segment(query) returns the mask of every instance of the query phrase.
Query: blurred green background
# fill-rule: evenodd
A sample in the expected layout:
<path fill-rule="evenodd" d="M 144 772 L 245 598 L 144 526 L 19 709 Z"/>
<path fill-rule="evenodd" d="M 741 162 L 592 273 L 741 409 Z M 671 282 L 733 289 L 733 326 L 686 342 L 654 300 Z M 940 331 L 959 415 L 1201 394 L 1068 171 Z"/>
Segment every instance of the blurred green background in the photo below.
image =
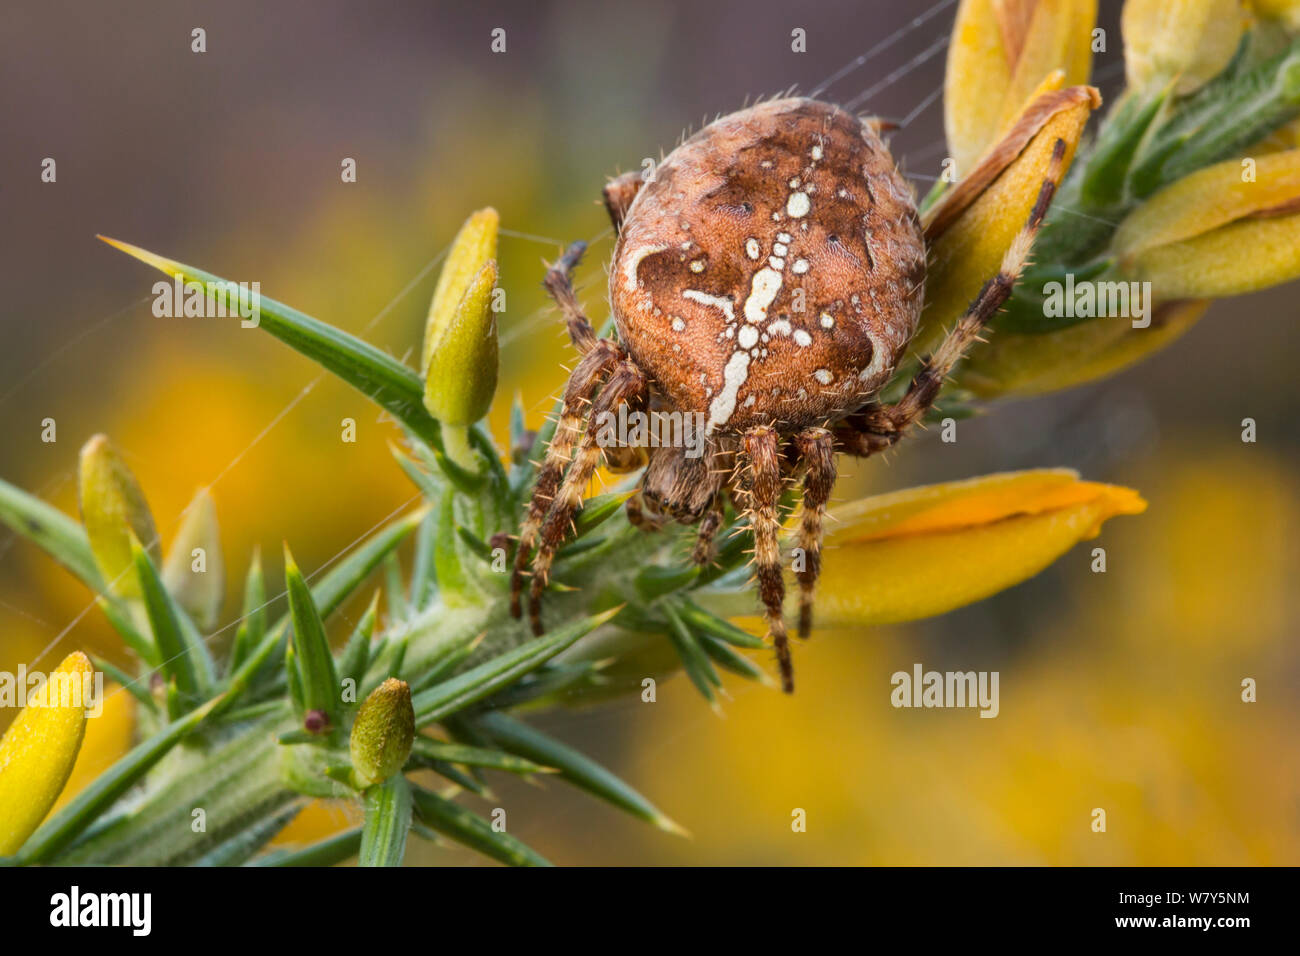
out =
<path fill-rule="evenodd" d="M 930 6 L 877 0 L 808 3 L 744 2 L 232 3 L 8 3 L 0 34 L 0 196 L 3 347 L 0 351 L 0 475 L 74 512 L 76 451 L 92 433 L 109 432 L 142 482 L 166 543 L 195 488 L 211 484 L 222 523 L 232 618 L 251 547 L 260 545 L 274 577 L 285 538 L 305 570 L 320 566 L 413 494 L 385 447 L 398 433 L 363 399 L 263 333 L 216 319 L 155 319 L 146 300 L 155 275 L 92 238 L 102 232 L 232 278 L 406 357 L 417 347 L 436 272 L 428 267 L 469 211 L 490 203 L 502 213 L 503 373 L 494 424 L 500 431 L 506 399 L 521 391 L 535 427 L 562 381 L 570 349 L 541 292 L 542 262 L 573 238 L 595 240 L 579 280 L 593 316 L 605 317 L 603 266 L 613 247 L 598 193 L 606 177 L 670 149 L 688 126 L 794 84 L 807 91 Z M 917 439 L 887 460 L 843 461 L 838 498 L 1015 468 L 1064 465 L 1142 491 L 1150 511 L 1106 526 L 1107 574 L 1089 573 L 1089 546 L 1078 547 L 1042 576 L 984 603 L 920 625 L 818 636 L 796 652 L 801 687 L 794 699 L 737 680 L 720 720 L 681 676 L 660 687 L 659 698 L 537 718 L 544 726 L 610 764 L 693 833 L 689 841 L 649 829 L 563 787 L 496 781 L 511 830 L 555 861 L 577 863 L 941 863 L 1300 864 L 1297 482 L 1296 287 L 1215 304 L 1207 318 L 1156 358 L 1109 381 L 1047 398 L 1007 404 L 961 426 L 956 444 Z M 34 547 L 0 533 L 0 669 L 32 660 L 75 620 L 42 668 L 77 646 L 121 660 L 121 647 L 85 591 Z M 943 53 L 883 83 L 950 30 L 950 7 L 829 89 L 841 102 L 875 88 L 864 109 L 904 119 L 942 86 Z M 931 669 L 1001 671 L 1001 716 L 983 721 L 972 711 L 893 710 L 888 676 L 917 662 Z M 944 157 L 941 104 L 934 100 L 892 138 L 895 155 L 924 192 Z M 1121 78 L 1117 4 L 1102 3 L 1110 49 L 1094 65 L 1105 93 Z M 315 807 L 292 830 L 299 838 L 345 822 L 341 807 Z M 475 862 L 469 854 L 413 843 L 411 862 Z M 1243 677 L 1259 681 L 1259 702 L 1240 702 Z M 57 183 L 39 181 L 42 158 L 57 159 Z M 1241 443 L 1242 418 L 1258 421 L 1258 443 Z M 1108 833 L 1090 831 L 1092 808 L 1107 809 Z M 358 421 L 356 444 L 340 442 L 342 418 Z M 344 157 L 357 160 L 357 183 L 339 181 Z M 790 831 L 793 808 L 807 810 L 808 833 Z M 507 53 L 489 51 L 493 28 L 506 29 Z M 206 29 L 207 53 L 190 52 L 193 28 Z M 44 418 L 57 420 L 57 443 L 40 441 Z M 791 52 L 792 29 L 806 30 L 807 53 Z"/>

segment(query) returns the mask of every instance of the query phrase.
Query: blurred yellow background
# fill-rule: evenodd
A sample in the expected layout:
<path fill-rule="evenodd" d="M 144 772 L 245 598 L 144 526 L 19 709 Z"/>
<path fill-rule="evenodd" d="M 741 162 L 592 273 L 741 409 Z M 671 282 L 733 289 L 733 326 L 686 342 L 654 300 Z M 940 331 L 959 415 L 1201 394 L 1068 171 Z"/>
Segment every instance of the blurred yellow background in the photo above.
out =
<path fill-rule="evenodd" d="M 196 487 L 212 485 L 229 569 L 225 623 L 234 617 L 251 547 L 260 545 L 274 580 L 283 538 L 309 572 L 360 536 L 414 493 L 385 447 L 397 431 L 368 402 L 263 333 L 218 320 L 153 318 L 145 300 L 155 276 L 92 238 L 101 231 L 242 282 L 405 357 L 417 346 L 436 271 L 426 270 L 470 210 L 490 203 L 502 213 L 503 371 L 493 426 L 503 432 L 507 400 L 519 390 L 536 426 L 563 378 L 569 348 L 541 293 L 542 260 L 576 237 L 596 240 L 579 279 L 593 317 L 604 319 L 602 267 L 612 248 L 598 192 L 606 177 L 671 148 L 686 126 L 797 82 L 806 91 L 916 15 L 907 5 L 868 2 L 782 3 L 277 3 L 241 3 L 25 4 L 0 37 L 0 61 L 25 82 L 0 84 L 4 115 L 4 344 L 0 360 L 0 475 L 74 513 L 76 449 L 94 432 L 109 432 L 144 486 L 166 544 Z M 1090 545 L 1078 547 L 1042 576 L 984 603 L 923 624 L 818 636 L 796 651 L 801 687 L 793 699 L 734 679 L 720 720 L 682 676 L 660 687 L 659 699 L 537 718 L 542 726 L 608 763 L 695 835 L 688 841 L 650 829 L 562 786 L 493 780 L 513 832 L 559 863 L 811 863 L 1300 864 L 1300 806 L 1297 497 L 1295 287 L 1216 305 L 1202 323 L 1155 359 L 1108 382 L 1006 407 L 961 425 L 956 445 L 922 437 L 885 461 L 843 462 L 838 498 L 1015 468 L 1061 465 L 1142 491 L 1150 511 L 1106 526 L 1107 573 L 1090 573 Z M 29 663 L 88 606 L 91 595 L 31 545 L 0 533 L 0 670 Z M 967 710 L 893 710 L 888 676 L 918 661 L 928 669 L 1001 671 L 1001 716 L 986 721 Z M 932 105 L 894 135 L 893 150 L 924 192 L 944 157 L 939 109 Z M 950 28 L 943 13 L 830 89 L 847 101 L 923 52 Z M 867 105 L 885 117 L 906 117 L 943 83 L 940 56 L 873 94 Z M 94 609 L 70 629 L 44 667 L 75 646 L 123 662 L 121 645 Z M 478 863 L 470 853 L 412 842 L 411 863 Z M 293 828 L 301 837 L 347 819 L 342 808 L 319 807 Z M 124 723 L 110 717 L 91 733 L 121 741 Z M 40 183 L 40 160 L 57 159 L 58 182 Z M 507 53 L 488 51 L 492 28 L 507 29 Z M 357 159 L 357 183 L 339 181 L 342 158 Z M 1259 681 L 1258 703 L 1240 701 L 1244 677 Z M 192 28 L 207 30 L 207 54 L 190 52 Z M 1240 441 L 1244 417 L 1258 421 L 1258 443 Z M 790 51 L 792 29 L 807 31 L 808 54 Z M 358 422 L 356 444 L 339 440 L 345 417 Z M 57 443 L 40 441 L 45 417 L 57 420 Z M 790 831 L 794 808 L 807 811 L 807 833 Z M 1095 807 L 1107 810 L 1107 833 L 1091 832 Z M 1118 39 L 1094 70 L 1121 62 Z"/>

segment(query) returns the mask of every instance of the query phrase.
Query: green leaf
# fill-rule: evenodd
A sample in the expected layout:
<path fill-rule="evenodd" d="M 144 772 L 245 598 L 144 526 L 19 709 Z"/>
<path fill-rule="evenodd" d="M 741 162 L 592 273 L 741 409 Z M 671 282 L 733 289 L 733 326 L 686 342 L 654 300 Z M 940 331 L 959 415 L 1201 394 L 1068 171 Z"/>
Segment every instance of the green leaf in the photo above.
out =
<path fill-rule="evenodd" d="M 461 771 L 451 764 L 444 761 L 426 761 L 429 768 L 465 790 L 485 799 L 493 799 L 493 795 L 484 782 Z"/>
<path fill-rule="evenodd" d="M 70 571 L 90 589 L 98 593 L 104 591 L 104 582 L 91 552 L 86 534 L 79 523 L 48 504 L 0 479 L 0 520 L 12 530 L 38 545 Z"/>
<path fill-rule="evenodd" d="M 1082 202 L 1094 209 L 1109 209 L 1121 205 L 1124 199 L 1124 187 L 1135 153 L 1155 118 L 1163 107 L 1172 89 L 1172 85 L 1147 95 L 1145 99 L 1136 93 L 1129 94 L 1106 120 L 1086 164 L 1079 187 Z"/>
<path fill-rule="evenodd" d="M 364 542 L 322 577 L 311 590 L 312 599 L 323 618 L 328 617 L 363 582 L 388 552 L 399 545 L 427 512 L 422 508 L 391 522 Z M 283 642 L 289 619 L 284 616 L 270 631 L 241 664 L 231 679 L 223 707 L 230 706 L 252 684 Z"/>
<path fill-rule="evenodd" d="M 393 620 L 406 620 L 410 615 L 410 610 L 407 604 L 405 587 L 402 578 L 400 561 L 395 551 L 389 553 L 384 560 L 384 576 L 388 599 L 389 614 Z"/>
<path fill-rule="evenodd" d="M 715 703 L 714 686 L 720 686 L 721 682 L 707 655 L 677 612 L 672 603 L 665 601 L 663 607 L 670 624 L 669 637 L 675 648 L 691 681 L 710 704 Z"/>
<path fill-rule="evenodd" d="M 98 777 L 69 803 L 42 824 L 24 846 L 18 857 L 19 861 L 26 864 L 45 862 L 65 847 L 91 824 L 181 740 L 196 730 L 215 708 L 222 698 L 217 698 L 176 719 L 151 737 L 137 745 Z"/>
<path fill-rule="evenodd" d="M 165 678 L 174 681 L 178 692 L 191 702 L 200 698 L 200 685 L 196 663 L 187 636 L 180 623 L 180 612 L 166 592 L 156 569 L 140 542 L 132 534 L 131 545 L 133 563 L 139 580 L 145 608 L 160 656 L 160 668 Z"/>
<path fill-rule="evenodd" d="M 417 373 L 379 349 L 349 334 L 267 297 L 259 297 L 259 327 L 344 380 L 381 406 L 414 432 L 435 445 L 439 444 L 438 424 L 423 406 L 423 383 Z M 162 257 L 130 244 L 100 236 L 103 241 L 174 278 L 203 284 L 210 289 L 234 285 L 211 273 Z"/>
<path fill-rule="evenodd" d="M 726 620 L 711 613 L 689 599 L 674 603 L 675 608 L 684 622 L 695 631 L 714 637 L 734 646 L 752 649 L 761 649 L 767 646 L 762 639 L 747 632 Z"/>
<path fill-rule="evenodd" d="M 412 791 L 415 813 L 421 821 L 432 829 L 499 862 L 514 866 L 551 866 L 546 859 L 508 833 L 494 831 L 489 823 L 470 811 L 445 798 L 419 787 L 413 787 Z"/>
<path fill-rule="evenodd" d="M 546 766 L 555 768 L 567 782 L 667 832 L 685 835 L 685 831 L 636 791 L 608 770 L 567 745 L 499 711 L 474 716 L 470 723 L 504 749 Z"/>
<path fill-rule="evenodd" d="M 245 829 L 238 831 L 196 860 L 191 865 L 203 867 L 239 866 L 260 850 L 278 833 L 294 819 L 302 809 L 301 803 L 297 803 L 282 811 L 257 820 Z"/>
<path fill-rule="evenodd" d="M 647 601 L 686 587 L 700 579 L 702 572 L 700 567 L 691 565 L 685 566 L 675 566 L 649 565 L 641 570 L 636 576 L 635 583 L 638 593 Z"/>
<path fill-rule="evenodd" d="M 333 658 L 321 618 L 312 596 L 286 544 L 285 549 L 285 577 L 293 627 L 292 646 L 297 655 L 302 684 L 303 704 L 306 710 L 319 710 L 326 714 L 332 727 L 339 727 L 339 686 L 333 663 Z"/>
<path fill-rule="evenodd" d="M 455 607 L 464 604 L 470 591 L 470 584 L 461 550 L 456 511 L 456 495 L 444 493 L 437 507 L 437 529 L 435 537 L 434 554 L 435 571 L 444 601 Z"/>
<path fill-rule="evenodd" d="M 578 539 L 592 531 L 618 512 L 627 500 L 637 492 L 633 491 L 609 493 L 596 496 L 584 502 L 581 511 L 574 521 L 574 531 L 570 539 Z"/>
<path fill-rule="evenodd" d="M 98 595 L 96 601 L 110 623 L 127 645 L 146 663 L 156 669 L 160 662 L 159 653 L 150 636 L 145 635 L 134 623 L 130 610 L 113 597 L 106 595 Z"/>
<path fill-rule="evenodd" d="M 533 675 L 506 688 L 488 702 L 492 709 L 508 710 L 544 698 L 551 700 L 560 700 L 565 692 L 576 685 L 599 679 L 599 669 L 609 662 L 591 661 L 582 661 L 570 664 L 550 665 L 540 669 Z"/>
<path fill-rule="evenodd" d="M 437 580 L 434 571 L 434 538 L 437 526 L 436 517 L 431 511 L 420 523 L 416 536 L 414 547 L 414 561 L 409 587 L 409 597 L 411 605 L 417 612 L 424 609 L 432 599 L 437 590 Z"/>
<path fill-rule="evenodd" d="M 231 653 L 230 670 L 234 673 L 265 638 L 267 624 L 265 583 L 260 558 L 260 548 L 255 547 L 245 581 L 243 611 Z"/>
<path fill-rule="evenodd" d="M 698 634 L 697 638 L 702 649 L 722 668 L 738 675 L 773 687 L 778 686 L 765 671 L 751 660 L 738 652 L 731 646 L 723 641 L 706 634 Z"/>
<path fill-rule="evenodd" d="M 513 683 L 567 648 L 614 616 L 622 608 L 613 608 L 602 613 L 581 619 L 544 636 L 529 641 L 474 668 L 417 694 L 413 702 L 418 727 L 423 727 L 472 704 Z"/>
<path fill-rule="evenodd" d="M 358 826 L 297 850 L 277 850 L 250 861 L 247 865 L 261 867 L 317 867 L 332 866 L 357 855 L 360 849 L 363 828 Z"/>
<path fill-rule="evenodd" d="M 118 683 L 122 689 L 134 696 L 144 706 L 151 711 L 157 711 L 157 703 L 149 693 L 147 687 L 147 679 L 133 677 L 110 662 L 95 655 L 91 655 L 92 664 L 97 671 L 101 671 L 110 679 Z"/>
<path fill-rule="evenodd" d="M 557 771 L 521 757 L 494 749 L 437 741 L 423 735 L 417 735 L 412 750 L 412 757 L 430 761 L 442 761 L 520 774 L 552 773 Z"/>
<path fill-rule="evenodd" d="M 365 867 L 385 866 L 390 867 L 401 866 L 412 817 L 411 787 L 401 774 L 394 774 L 384 783 L 368 788 L 364 795 L 365 816 L 359 852 L 358 865 Z"/>
<path fill-rule="evenodd" d="M 476 635 L 462 636 L 457 640 L 447 642 L 429 659 L 425 674 L 413 687 L 413 691 L 418 692 L 433 686 L 457 669 L 481 644 L 486 636 L 486 632 Z"/>
<path fill-rule="evenodd" d="M 492 561 L 492 549 L 489 545 L 467 528 L 459 525 L 456 530 L 459 537 L 472 552 L 484 561 Z"/>

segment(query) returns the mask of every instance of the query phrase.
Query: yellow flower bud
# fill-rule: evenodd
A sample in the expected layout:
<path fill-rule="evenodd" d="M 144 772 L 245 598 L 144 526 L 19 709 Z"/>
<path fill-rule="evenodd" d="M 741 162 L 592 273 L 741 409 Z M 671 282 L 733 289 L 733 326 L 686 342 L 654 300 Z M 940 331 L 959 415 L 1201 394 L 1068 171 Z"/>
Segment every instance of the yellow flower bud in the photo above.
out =
<path fill-rule="evenodd" d="M 200 628 L 206 631 L 215 626 L 224 594 L 224 566 L 214 501 L 206 489 L 200 489 L 193 498 L 167 556 L 162 575 L 166 588 Z"/>
<path fill-rule="evenodd" d="M 956 17 L 947 63 L 944 97 L 946 137 L 958 174 L 964 177 L 987 147 L 1001 136 L 1048 74 L 1062 70 L 1065 85 L 1084 84 L 1088 79 L 1092 53 L 1092 32 L 1097 13 L 1097 0 L 963 0 Z"/>
<path fill-rule="evenodd" d="M 112 593 L 125 597 L 139 597 L 139 581 L 133 570 L 130 539 L 132 533 L 142 542 L 155 563 L 160 561 L 160 549 L 153 519 L 139 484 L 105 435 L 95 435 L 82 447 L 79 465 L 79 501 L 82 520 L 94 558 L 108 588 Z"/>
<path fill-rule="evenodd" d="M 1236 52 L 1246 24 L 1241 0 L 1125 0 L 1121 19 L 1128 86 L 1135 89 L 1159 87 L 1176 78 L 1175 94 L 1185 95 L 1199 88 L 1223 70 Z"/>
<path fill-rule="evenodd" d="M 85 729 L 88 681 L 93 672 L 89 659 L 82 652 L 74 652 L 48 677 L 40 699 L 29 701 L 10 726 L 0 742 L 0 856 L 14 854 L 37 828 L 59 796 L 71 772 L 81 746 Z"/>
<path fill-rule="evenodd" d="M 496 387 L 498 368 L 498 336 L 491 300 L 497 279 L 496 261 L 488 261 L 472 278 L 449 321 L 433 343 L 426 370 L 424 403 L 430 414 L 447 424 L 464 427 L 475 423 L 488 412 Z"/>
<path fill-rule="evenodd" d="M 1159 191 L 1124 220 L 1112 241 L 1122 271 L 1129 280 L 1148 281 L 1157 300 L 1224 297 L 1254 291 L 1300 277 L 1300 148 L 1238 160 L 1233 159 L 1198 171 Z"/>
<path fill-rule="evenodd" d="M 421 372 L 427 373 L 433 351 L 440 343 L 453 323 L 461 302 L 469 288 L 485 266 L 496 257 L 499 216 L 495 209 L 489 207 L 472 214 L 464 223 L 453 242 L 438 280 L 427 317 L 422 353 Z"/>
<path fill-rule="evenodd" d="M 1112 375 L 1173 343 L 1203 316 L 1209 304 L 1207 300 L 1187 300 L 1156 305 L 1148 328 L 1134 328 L 1128 318 L 1100 318 L 1042 334 L 1021 334 L 999 331 L 975 352 L 956 375 L 956 385 L 984 398 L 1012 395 L 1028 396 L 1064 389 Z"/>
<path fill-rule="evenodd" d="M 913 353 L 928 352 L 962 313 L 990 277 L 996 275 L 1008 246 L 1022 229 L 1037 198 L 1057 139 L 1065 140 L 1067 148 L 1061 175 L 1065 174 L 1091 111 L 1101 104 L 1099 94 L 1091 87 L 1075 87 L 1042 93 L 1024 112 L 1008 134 L 926 217 L 926 235 L 931 249 L 926 285 L 926 302 L 920 329 L 912 345 Z"/>
<path fill-rule="evenodd" d="M 380 783 L 402 768 L 410 754 L 415 734 L 415 719 L 410 690 L 406 682 L 389 677 L 373 691 L 361 705 L 351 731 L 350 751 L 353 768 L 358 782 L 364 787 Z"/>
<path fill-rule="evenodd" d="M 861 500 L 835 510 L 818 595 L 818 619 L 829 626 L 897 623 L 938 615 L 989 596 L 1037 574 L 1079 541 L 1097 536 L 1103 523 L 1114 515 L 1142 513 L 1147 504 L 1133 489 L 1083 481 L 1072 470 L 1054 469 L 998 474 L 962 481 L 914 488 Z"/>
<path fill-rule="evenodd" d="M 498 275 L 495 257 L 499 217 L 494 209 L 487 208 L 469 216 L 454 241 L 433 298 L 426 324 L 422 363 L 425 380 L 424 404 L 429 413 L 443 423 L 443 437 L 448 455 L 462 465 L 474 469 L 475 459 L 465 430 L 488 412 L 498 380 L 498 337 L 492 300 Z"/>

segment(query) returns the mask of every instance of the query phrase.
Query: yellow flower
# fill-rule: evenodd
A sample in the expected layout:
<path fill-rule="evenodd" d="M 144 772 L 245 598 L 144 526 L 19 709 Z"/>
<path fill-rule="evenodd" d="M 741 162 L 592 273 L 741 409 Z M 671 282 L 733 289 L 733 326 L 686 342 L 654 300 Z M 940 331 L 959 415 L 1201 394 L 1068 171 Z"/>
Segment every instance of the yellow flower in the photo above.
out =
<path fill-rule="evenodd" d="M 911 346 L 915 353 L 928 352 L 962 313 L 988 279 L 997 273 L 1007 248 L 1022 228 L 1039 193 L 1057 138 L 1065 141 L 1067 148 L 1061 175 L 1068 169 L 1084 127 L 1092 111 L 1100 105 L 1100 97 L 1094 88 L 1079 86 L 1041 93 L 1021 114 L 1006 136 L 926 216 L 926 235 L 930 253 L 922 327 Z"/>
<path fill-rule="evenodd" d="M 1112 243 L 1122 271 L 1131 279 L 1151 282 L 1154 296 L 1160 300 L 1238 295 L 1285 282 L 1300 276 L 1300 148 L 1240 160 L 1232 159 L 1198 171 L 1159 191 L 1123 221 Z"/>
<path fill-rule="evenodd" d="M 1128 87 L 1138 89 L 1161 86 L 1176 78 L 1175 93 L 1185 95 L 1202 86 L 1225 68 L 1237 50 L 1245 25 L 1241 0 L 1126 0 L 1121 19 Z"/>
<path fill-rule="evenodd" d="M 818 620 L 826 626 L 896 623 L 938 615 L 995 594 L 1040 572 L 1077 542 L 1097 535 L 1104 521 L 1116 515 L 1141 513 L 1147 505 L 1135 490 L 1082 480 L 1072 470 L 1052 469 L 999 474 L 963 481 L 920 487 L 868 498 L 836 510 L 827 541 L 818 601 Z"/>
<path fill-rule="evenodd" d="M 130 541 L 132 532 L 144 545 L 156 564 L 160 559 L 160 550 L 153 518 L 138 482 L 105 435 L 95 435 L 82 447 L 79 465 L 79 502 L 82 520 L 94 558 L 109 590 L 122 597 L 139 597 L 138 577 L 133 573 Z"/>
<path fill-rule="evenodd" d="M 963 0 L 956 17 L 947 63 L 944 96 L 946 137 L 958 174 L 964 177 L 987 147 L 1003 134 L 1048 74 L 1061 70 L 1064 84 L 1082 84 L 1088 81 L 1091 58 L 1092 30 L 1097 17 L 1097 0 Z"/>
<path fill-rule="evenodd" d="M 89 660 L 82 652 L 75 652 L 64 659 L 45 684 L 43 700 L 31 701 L 19 714 L 0 741 L 0 855 L 10 855 L 16 852 L 39 825 L 59 796 L 71 772 L 81 746 L 85 728 L 85 700 L 82 695 L 87 688 L 93 671 Z"/>

